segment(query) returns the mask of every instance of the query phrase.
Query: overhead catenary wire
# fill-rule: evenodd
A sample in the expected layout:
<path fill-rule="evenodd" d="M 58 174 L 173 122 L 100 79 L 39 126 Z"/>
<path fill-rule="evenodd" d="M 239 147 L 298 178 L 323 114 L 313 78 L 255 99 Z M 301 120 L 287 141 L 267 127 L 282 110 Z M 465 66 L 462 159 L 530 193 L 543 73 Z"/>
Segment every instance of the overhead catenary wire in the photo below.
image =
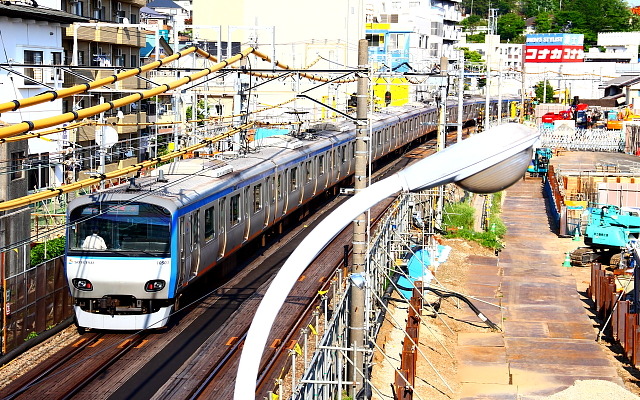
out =
<path fill-rule="evenodd" d="M 131 77 L 135 76 L 176 60 L 185 55 L 195 52 L 197 48 L 193 46 L 159 60 L 152 62 L 138 68 L 127 70 L 117 74 L 112 75 L 108 77 L 78 85 L 54 91 L 47 91 L 38 95 L 18 100 L 14 100 L 0 104 L 0 113 L 16 110 L 23 107 L 27 107 L 85 92 L 97 88 Z"/>
<path fill-rule="evenodd" d="M 252 123 L 248 123 L 211 138 L 203 139 L 201 142 L 150 160 L 138 163 L 128 167 L 103 174 L 97 174 L 92 177 L 59 187 L 49 189 L 27 196 L 11 200 L 0 202 L 0 211 L 4 211 L 24 206 L 31 204 L 66 193 L 72 192 L 101 182 L 105 180 L 124 176 L 172 159 L 185 155 L 208 145 L 226 138 L 252 126 Z"/>
<path fill-rule="evenodd" d="M 161 94 L 208 75 L 236 62 L 255 51 L 255 49 L 249 47 L 228 59 L 218 63 L 212 67 L 205 68 L 195 73 L 163 85 L 150 89 L 146 90 L 111 101 L 75 111 L 68 112 L 57 116 L 31 121 L 25 121 L 13 125 L 0 128 L 0 138 L 4 138 L 39 129 L 48 128 L 63 123 L 86 118 L 148 98 Z"/>

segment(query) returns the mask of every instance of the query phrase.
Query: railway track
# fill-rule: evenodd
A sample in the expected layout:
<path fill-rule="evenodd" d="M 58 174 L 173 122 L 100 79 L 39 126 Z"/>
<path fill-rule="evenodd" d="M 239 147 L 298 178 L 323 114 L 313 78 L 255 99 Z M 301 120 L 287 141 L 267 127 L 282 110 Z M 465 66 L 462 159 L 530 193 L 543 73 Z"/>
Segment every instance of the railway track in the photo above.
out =
<path fill-rule="evenodd" d="M 126 354 L 144 343 L 148 335 L 143 333 L 134 334 L 123 339 L 122 335 L 113 335 L 101 333 L 91 333 L 82 336 L 80 340 L 62 349 L 44 362 L 3 389 L 2 394 L 2 400 L 47 398 L 64 399 L 70 399 Z"/>
<path fill-rule="evenodd" d="M 2 390 L 0 399 L 12 399 L 123 398 L 184 399 L 217 398 L 232 398 L 233 384 L 241 346 L 254 313 L 271 277 L 315 223 L 314 216 L 279 240 L 277 249 L 266 249 L 239 275 L 217 289 L 210 297 L 193 308 L 188 314 L 179 316 L 166 331 L 158 335 L 143 333 L 127 336 L 91 332 L 81 336 L 81 340 L 55 354 Z M 330 301 L 331 285 L 341 280 L 335 273 L 341 270 L 346 246 L 351 245 L 351 230 L 346 228 L 309 268 L 291 293 L 269 339 L 270 345 L 264 356 L 258 391 L 259 399 L 274 389 L 275 382 L 286 373 L 287 360 L 296 341 L 294 337 L 317 316 L 316 307 Z M 378 176 L 390 174 L 416 159 L 426 156 L 434 151 L 434 139 L 404 154 L 392 165 L 378 171 Z M 372 217 L 381 215 L 388 204 L 379 204 L 372 212 Z M 447 137 L 448 144 L 455 142 L 455 132 Z M 343 199 L 335 199 L 330 205 L 336 208 Z M 328 294 L 318 294 L 328 290 Z"/>

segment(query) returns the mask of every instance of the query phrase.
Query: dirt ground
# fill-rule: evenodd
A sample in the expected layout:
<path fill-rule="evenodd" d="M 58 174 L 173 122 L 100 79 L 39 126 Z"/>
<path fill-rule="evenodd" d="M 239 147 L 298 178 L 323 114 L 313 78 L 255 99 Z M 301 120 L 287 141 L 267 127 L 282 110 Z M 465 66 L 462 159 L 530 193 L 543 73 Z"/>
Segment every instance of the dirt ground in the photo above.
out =
<path fill-rule="evenodd" d="M 420 330 L 420 340 L 416 382 L 415 386 L 416 394 L 414 398 L 436 400 L 459 399 L 461 386 L 457 376 L 457 362 L 455 358 L 458 333 L 486 332 L 489 328 L 480 321 L 464 321 L 453 318 L 458 307 L 467 307 L 453 299 L 444 299 L 437 315 L 427 310 L 423 311 L 423 320 Z M 381 330 L 377 342 L 387 355 L 377 350 L 374 356 L 374 367 L 372 373 L 373 399 L 394 399 L 392 388 L 396 376 L 395 371 L 399 366 L 404 334 L 397 325 L 406 325 L 408 304 L 400 302 L 391 302 L 392 318 L 387 318 Z M 443 239 L 441 243 L 452 247 L 448 261 L 439 266 L 435 276 L 442 285 L 454 291 L 464 292 L 464 284 L 468 271 L 466 258 L 470 255 L 494 256 L 493 252 L 475 243 L 457 239 Z M 624 393 L 623 397 L 615 396 L 611 391 L 612 398 L 639 399 L 640 391 L 640 372 L 629 364 L 621 353 L 618 345 L 610 342 L 604 337 L 600 343 L 604 350 L 609 354 L 617 368 L 618 374 L 623 380 L 629 393 Z M 576 278 L 576 287 L 594 324 L 600 323 L 589 309 L 589 303 L 585 292 L 590 280 L 588 268 L 572 268 L 572 273 Z M 570 395 L 572 387 L 566 390 L 568 397 L 558 397 L 584 400 L 585 396 Z M 477 304 L 480 309 L 492 306 L 487 304 Z M 584 381 L 579 381 L 583 389 L 588 390 Z"/>

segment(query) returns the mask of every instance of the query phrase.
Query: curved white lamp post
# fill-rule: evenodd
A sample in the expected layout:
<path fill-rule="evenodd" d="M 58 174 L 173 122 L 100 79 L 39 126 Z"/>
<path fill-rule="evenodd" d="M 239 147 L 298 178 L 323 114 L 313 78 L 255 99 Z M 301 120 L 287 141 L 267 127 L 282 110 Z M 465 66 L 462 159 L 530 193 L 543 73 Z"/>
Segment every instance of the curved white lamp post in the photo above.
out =
<path fill-rule="evenodd" d="M 520 124 L 510 123 L 492 128 L 434 154 L 385 179 L 375 183 L 356 194 L 330 214 L 316 226 L 292 253 L 273 280 L 258 308 L 248 331 L 241 355 L 236 378 L 234 400 L 254 400 L 260 361 L 273 323 L 292 288 L 303 272 L 328 243 L 359 215 L 383 199 L 400 191 L 418 191 L 453 182 L 467 190 L 478 193 L 490 193 L 499 191 L 511 185 L 523 176 L 531 160 L 533 146 L 539 135 L 537 131 Z"/>

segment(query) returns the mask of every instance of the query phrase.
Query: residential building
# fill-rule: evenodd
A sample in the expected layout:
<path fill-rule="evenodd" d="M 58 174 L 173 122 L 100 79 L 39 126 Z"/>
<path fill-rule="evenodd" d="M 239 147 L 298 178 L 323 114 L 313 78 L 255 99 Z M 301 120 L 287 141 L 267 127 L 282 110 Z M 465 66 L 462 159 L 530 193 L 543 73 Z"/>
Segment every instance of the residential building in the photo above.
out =
<path fill-rule="evenodd" d="M 584 55 L 584 62 L 602 62 L 623 63 L 638 64 L 638 49 L 640 45 L 640 32 L 598 32 L 597 47 L 592 47 Z M 604 51 L 600 51 L 601 47 Z"/>
<path fill-rule="evenodd" d="M 92 19 L 89 23 L 77 23 L 66 28 L 63 43 L 67 51 L 67 64 L 73 65 L 73 73 L 65 74 L 64 86 L 71 86 L 110 76 L 120 71 L 140 66 L 140 50 L 146 46 L 148 31 L 139 25 L 140 19 L 140 9 L 146 5 L 146 0 L 125 0 L 117 1 L 95 0 L 63 0 L 62 8 L 71 13 Z M 147 122 L 146 113 L 141 112 L 141 104 L 135 104 L 106 112 L 99 117 L 106 123 L 122 123 L 127 125 L 116 126 L 119 140 L 116 144 L 106 149 L 105 168 L 107 172 L 136 162 L 145 155 L 140 149 L 140 144 L 148 130 L 135 124 Z M 63 112 L 89 107 L 147 89 L 148 83 L 142 79 L 130 78 L 84 94 L 63 99 Z M 96 152 L 96 134 L 101 128 L 93 126 L 79 127 L 69 133 L 69 141 L 83 148 L 79 154 L 75 153 L 74 158 L 82 161 L 82 167 L 77 178 L 84 178 L 92 171 L 97 171 L 102 167 L 94 156 Z"/>
<path fill-rule="evenodd" d="M 3 49 L 0 53 L 0 103 L 33 96 L 46 91 L 60 89 L 63 83 L 62 68 L 65 52 L 62 43 L 64 25 L 85 20 L 71 14 L 42 5 L 2 2 L 0 6 L 0 39 Z M 61 172 L 61 168 L 55 171 L 52 165 L 57 151 L 61 149 L 61 142 L 54 137 L 49 148 L 43 148 L 41 139 L 35 139 L 0 143 L 0 159 L 4 170 L 0 177 L 0 200 L 4 201 L 24 197 L 32 190 L 53 185 L 57 182 L 56 172 Z M 44 237 L 31 238 L 31 207 L 20 207 L 0 214 L 0 264 L 2 268 L 3 284 L 30 268 L 30 244 Z M 0 126 L 59 115 L 62 109 L 60 100 L 3 113 Z M 0 324 L 3 334 L 1 341 L 5 349 L 6 333 L 15 330 L 17 325 L 27 325 L 24 311 L 20 311 L 15 315 L 11 314 L 15 309 L 15 297 L 11 299 L 11 291 L 4 287 L 0 303 L 6 316 Z M 13 296 L 20 296 L 14 289 Z"/>
<path fill-rule="evenodd" d="M 64 81 L 63 67 L 65 56 L 65 50 L 63 46 L 64 27 L 75 22 L 88 22 L 88 19 L 42 5 L 35 7 L 30 4 L 19 3 L 13 4 L 1 3 L 0 8 L 0 31 L 2 35 L 3 50 L 0 54 L 0 63 L 8 66 L 0 71 L 0 87 L 4 88 L 0 93 L 0 103 L 34 96 L 45 91 L 62 89 Z M 60 164 L 52 168 L 55 157 L 62 149 L 62 142 L 56 139 L 61 137 L 51 136 L 53 140 L 29 139 L 28 148 L 25 147 L 23 164 L 29 165 L 29 172 L 24 174 L 27 182 L 24 187 L 32 191 L 62 183 L 62 168 Z M 37 105 L 2 115 L 3 122 L 11 124 L 27 120 L 36 120 L 61 114 L 63 110 L 61 100 Z"/>

